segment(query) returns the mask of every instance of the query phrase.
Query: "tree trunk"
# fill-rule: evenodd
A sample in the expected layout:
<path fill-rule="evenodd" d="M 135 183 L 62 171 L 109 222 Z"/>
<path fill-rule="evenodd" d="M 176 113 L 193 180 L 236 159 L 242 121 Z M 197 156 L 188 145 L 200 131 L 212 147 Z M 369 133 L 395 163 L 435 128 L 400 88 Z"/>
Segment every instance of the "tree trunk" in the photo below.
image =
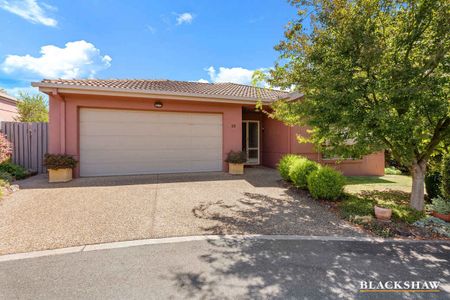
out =
<path fill-rule="evenodd" d="M 418 162 L 415 160 L 412 166 L 412 188 L 410 200 L 410 206 L 415 209 L 421 211 L 424 209 L 424 180 L 426 172 L 426 161 L 422 161 Z"/>

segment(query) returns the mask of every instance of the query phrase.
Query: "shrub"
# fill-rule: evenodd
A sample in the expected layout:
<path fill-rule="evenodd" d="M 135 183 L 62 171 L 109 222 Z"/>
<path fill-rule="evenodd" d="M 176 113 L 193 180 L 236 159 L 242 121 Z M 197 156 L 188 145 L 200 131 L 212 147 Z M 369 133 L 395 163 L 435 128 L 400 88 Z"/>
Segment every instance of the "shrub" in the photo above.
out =
<path fill-rule="evenodd" d="M 450 154 L 447 154 L 444 158 L 442 163 L 441 172 L 441 191 L 442 195 L 445 199 L 450 200 Z"/>
<path fill-rule="evenodd" d="M 418 220 L 422 219 L 425 215 L 424 211 L 419 211 L 408 206 L 401 205 L 397 205 L 395 206 L 386 206 L 387 208 L 391 208 L 392 210 L 392 218 L 394 219 L 403 221 L 408 223 L 411 224 Z"/>
<path fill-rule="evenodd" d="M 10 183 L 14 180 L 14 177 L 9 173 L 2 171 L 0 171 L 0 181 L 2 181 Z"/>
<path fill-rule="evenodd" d="M 311 173 L 319 168 L 319 166 L 316 162 L 309 160 L 305 158 L 294 160 L 289 169 L 289 177 L 295 186 L 302 189 L 307 189 L 307 176 Z"/>
<path fill-rule="evenodd" d="M 425 179 L 425 185 L 427 193 L 429 199 L 432 199 L 442 195 L 441 190 L 441 173 L 437 171 L 433 171 L 428 173 L 427 172 Z"/>
<path fill-rule="evenodd" d="M 295 161 L 300 159 L 301 157 L 297 155 L 293 154 L 285 154 L 280 160 L 277 167 L 279 172 L 281 176 L 284 180 L 288 181 L 290 180 L 289 173 L 290 168 Z"/>
<path fill-rule="evenodd" d="M 23 179 L 29 176 L 29 172 L 24 168 L 9 161 L 0 164 L 0 172 L 7 173 L 9 173 L 13 178 L 18 180 Z"/>
<path fill-rule="evenodd" d="M 434 211 L 441 214 L 449 214 L 450 212 L 450 201 L 448 201 L 443 198 L 438 196 L 438 197 L 432 199 L 432 204 L 429 204 L 427 207 L 428 210 Z"/>
<path fill-rule="evenodd" d="M 226 162 L 236 164 L 242 164 L 246 162 L 247 160 L 247 156 L 246 152 L 242 151 L 236 151 L 238 152 L 232 151 L 230 151 L 227 155 Z"/>
<path fill-rule="evenodd" d="M 312 196 L 317 199 L 319 198 L 331 200 L 335 200 L 343 194 L 343 190 L 345 183 L 345 177 L 339 172 L 335 170 L 330 167 L 325 166 L 320 168 L 317 170 L 312 172 L 307 178 L 308 188 Z"/>
<path fill-rule="evenodd" d="M 392 167 L 389 167 L 385 168 L 385 172 L 384 170 L 385 175 L 401 175 L 402 173 L 402 171 L 397 169 L 396 168 L 391 166 Z"/>
<path fill-rule="evenodd" d="M 1 132 L 0 134 L 0 163 L 6 162 L 10 158 L 12 151 L 12 145 Z"/>
<path fill-rule="evenodd" d="M 72 156 L 64 154 L 45 154 L 44 161 L 44 165 L 49 169 L 60 169 L 71 168 L 71 169 L 75 168 L 77 164 L 77 160 L 75 160 Z"/>

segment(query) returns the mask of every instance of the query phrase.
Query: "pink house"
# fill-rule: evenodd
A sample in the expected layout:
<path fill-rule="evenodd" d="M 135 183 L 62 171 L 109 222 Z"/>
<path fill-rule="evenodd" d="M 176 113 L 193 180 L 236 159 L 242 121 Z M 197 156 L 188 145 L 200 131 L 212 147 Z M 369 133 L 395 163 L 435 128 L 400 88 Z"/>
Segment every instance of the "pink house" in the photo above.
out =
<path fill-rule="evenodd" d="M 17 108 L 17 100 L 13 97 L 0 91 L 0 122 L 3 121 L 15 121 L 15 119 L 18 115 Z"/>
<path fill-rule="evenodd" d="M 229 83 L 205 83 L 159 80 L 65 80 L 57 79 L 32 83 L 49 96 L 49 153 L 65 153 L 75 156 L 80 162 L 74 176 L 92 176 L 214 171 L 227 171 L 227 164 L 223 161 L 230 150 L 243 150 L 247 152 L 248 164 L 275 167 L 281 156 L 287 153 L 298 153 L 324 164 L 329 164 L 349 175 L 384 175 L 384 153 L 373 154 L 358 160 L 337 161 L 326 159 L 309 144 L 297 144 L 296 135 L 305 132 L 305 128 L 289 127 L 278 121 L 269 118 L 263 113 L 256 110 L 255 105 L 259 98 L 268 109 L 273 101 L 284 98 L 298 99 L 302 95 Z"/>

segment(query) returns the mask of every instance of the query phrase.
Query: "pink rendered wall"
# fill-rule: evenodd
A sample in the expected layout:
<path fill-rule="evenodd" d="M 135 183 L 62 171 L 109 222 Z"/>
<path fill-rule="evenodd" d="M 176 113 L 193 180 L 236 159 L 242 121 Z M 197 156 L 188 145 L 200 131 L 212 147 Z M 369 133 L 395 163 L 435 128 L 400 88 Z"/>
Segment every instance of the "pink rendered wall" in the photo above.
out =
<path fill-rule="evenodd" d="M 298 143 L 297 137 L 299 134 L 303 136 L 307 134 L 307 128 L 303 127 L 289 127 L 278 121 L 269 118 L 265 116 L 263 120 L 263 134 L 264 138 L 263 149 L 263 165 L 270 167 L 275 167 L 282 155 L 289 153 L 299 154 L 323 164 L 329 165 L 349 176 L 356 175 L 364 176 L 369 175 L 376 176 L 380 176 L 384 175 L 384 152 L 375 153 L 364 157 L 360 160 L 346 160 L 341 162 L 334 160 L 326 160 L 322 159 L 322 155 L 315 150 L 312 144 Z"/>
<path fill-rule="evenodd" d="M 59 96 L 49 95 L 49 113 L 48 136 L 48 152 L 54 154 L 63 153 L 61 145 L 61 112 L 62 104 L 63 100 Z"/>
<path fill-rule="evenodd" d="M 264 116 L 262 125 L 263 131 L 262 137 L 263 135 L 262 152 L 262 165 L 270 167 L 275 167 L 282 155 L 289 153 L 290 133 L 291 128 L 286 126 L 280 122 Z"/>
<path fill-rule="evenodd" d="M 0 98 L 0 121 L 15 121 L 14 118 L 18 116 L 16 104 L 14 104 L 9 101 L 4 100 Z"/>
<path fill-rule="evenodd" d="M 340 171 L 344 174 L 350 176 L 384 176 L 384 167 L 385 163 L 384 156 L 384 152 L 379 152 L 370 155 L 364 156 L 361 160 L 337 162 L 338 161 L 323 160 L 319 161 L 323 164 L 329 165 Z"/>
<path fill-rule="evenodd" d="M 242 146 L 241 133 L 242 135 L 242 106 L 237 104 L 212 103 L 189 101 L 167 100 L 160 100 L 163 104 L 163 108 L 157 109 L 154 106 L 154 102 L 159 100 L 149 99 L 120 97 L 81 95 L 64 95 L 60 98 L 50 95 L 49 142 L 49 153 L 67 153 L 79 159 L 79 109 L 85 107 L 93 108 L 126 109 L 156 111 L 187 112 L 208 113 L 220 113 L 223 117 L 223 158 L 225 159 L 227 153 L 231 150 L 237 151 L 241 150 Z M 223 169 L 227 171 L 227 165 L 224 161 Z M 79 175 L 78 167 L 75 171 L 75 176 Z M 63 125 L 65 117 L 65 130 Z"/>

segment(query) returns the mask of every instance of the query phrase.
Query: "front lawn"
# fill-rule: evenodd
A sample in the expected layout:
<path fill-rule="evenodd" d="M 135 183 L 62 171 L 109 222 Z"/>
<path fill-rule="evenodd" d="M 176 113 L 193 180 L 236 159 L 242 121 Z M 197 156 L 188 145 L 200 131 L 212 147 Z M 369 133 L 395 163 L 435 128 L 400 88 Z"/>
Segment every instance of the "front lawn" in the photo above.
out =
<path fill-rule="evenodd" d="M 356 194 L 362 191 L 372 191 L 393 190 L 400 191 L 408 193 L 411 191 L 412 179 L 410 176 L 400 175 L 387 175 L 379 177 L 373 176 L 346 176 L 346 184 L 345 191 L 351 194 Z"/>

